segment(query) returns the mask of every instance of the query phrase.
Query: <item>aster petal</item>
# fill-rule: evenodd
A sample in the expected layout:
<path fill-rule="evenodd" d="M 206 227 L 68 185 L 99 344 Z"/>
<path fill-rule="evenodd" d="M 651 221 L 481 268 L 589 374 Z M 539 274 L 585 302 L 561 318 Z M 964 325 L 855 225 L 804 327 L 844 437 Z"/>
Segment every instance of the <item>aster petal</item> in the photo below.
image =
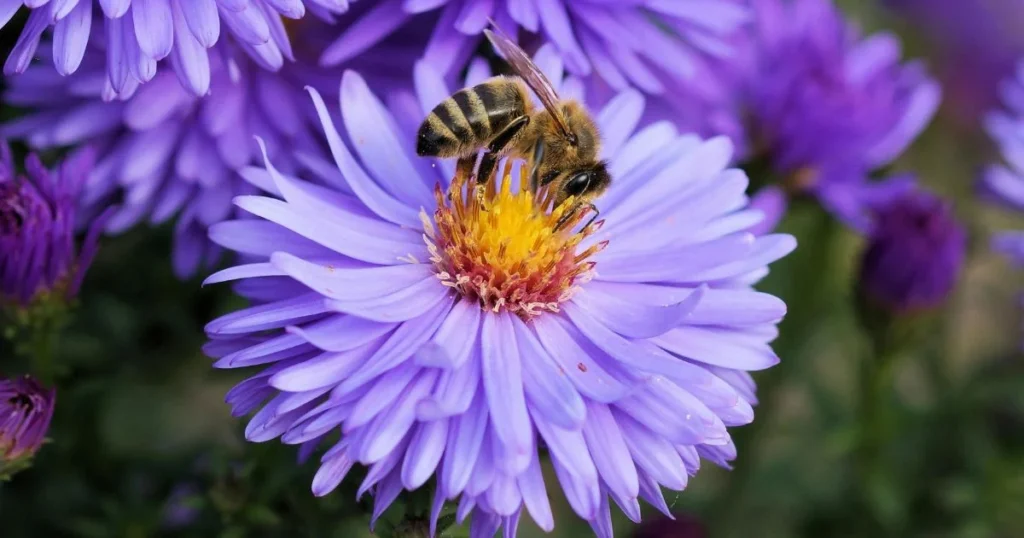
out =
<path fill-rule="evenodd" d="M 416 361 L 419 365 L 450 369 L 457 369 L 470 357 L 475 344 L 482 311 L 478 305 L 466 300 L 457 302 L 432 339 L 417 352 Z"/>
<path fill-rule="evenodd" d="M 403 290 L 385 297 L 368 301 L 341 301 L 330 299 L 325 300 L 326 305 L 334 311 L 361 316 L 372 320 L 384 322 L 406 321 L 420 315 L 427 310 L 443 301 L 449 294 L 448 288 L 439 284 L 435 277 L 431 276 Z"/>
<path fill-rule="evenodd" d="M 394 329 L 397 324 L 389 323 L 380 323 L 355 316 L 333 315 L 325 319 L 299 326 L 291 326 L 287 328 L 288 332 L 298 335 L 315 346 L 326 351 L 338 352 L 352 350 L 376 340 Z"/>
<path fill-rule="evenodd" d="M 580 430 L 586 418 L 586 404 L 574 386 L 559 369 L 559 367 L 524 324 L 515 323 L 514 327 L 523 365 L 523 377 L 526 396 L 533 408 L 544 414 L 538 418 L 549 421 L 554 425 L 570 431 Z"/>
<path fill-rule="evenodd" d="M 53 30 L 53 51 L 54 63 L 59 73 L 65 76 L 75 72 L 82 62 L 90 33 L 92 17 L 92 1 L 80 0 L 67 16 L 59 20 Z"/>
<path fill-rule="evenodd" d="M 419 376 L 405 393 L 394 404 L 391 409 L 374 420 L 368 427 L 370 431 L 367 433 L 366 440 L 359 448 L 359 461 L 366 463 L 372 463 L 383 458 L 393 451 L 415 421 L 415 406 L 426 395 L 436 378 L 436 373 L 426 372 Z"/>
<path fill-rule="evenodd" d="M 401 7 L 402 0 L 386 0 L 379 3 L 357 21 L 351 25 L 330 45 L 325 49 L 320 58 L 320 65 L 325 66 L 337 66 L 355 57 L 362 52 L 370 48 L 399 27 L 408 17 Z"/>
<path fill-rule="evenodd" d="M 521 492 L 523 503 L 536 524 L 543 530 L 550 532 L 554 527 L 554 520 L 541 469 L 538 455 L 534 454 L 527 469 L 516 478 Z"/>
<path fill-rule="evenodd" d="M 271 255 L 271 263 L 282 271 L 326 297 L 343 301 L 361 301 L 384 297 L 400 291 L 408 286 L 434 276 L 430 266 L 425 264 L 408 264 L 351 269 L 339 268 L 330 264 L 322 265 L 309 262 L 289 253 L 278 252 Z"/>
<path fill-rule="evenodd" d="M 595 518 L 601 503 L 601 494 L 598 478 L 581 477 L 570 472 L 564 467 L 559 459 L 553 459 L 552 464 L 566 498 L 575 513 L 585 520 L 591 520 Z"/>
<path fill-rule="evenodd" d="M 496 434 L 502 442 L 512 447 L 512 454 L 515 459 L 513 466 L 521 472 L 528 464 L 533 449 L 532 440 L 532 429 L 527 411 L 522 381 L 522 367 L 516 343 L 514 324 L 522 322 L 517 318 L 512 319 L 506 311 L 495 315 L 484 316 L 481 339 L 489 344 L 483 347 L 482 359 L 483 383 Z"/>
<path fill-rule="evenodd" d="M 256 4 L 246 2 L 244 8 L 240 11 L 222 10 L 221 15 L 224 21 L 239 40 L 248 45 L 255 46 L 266 44 L 270 41 L 270 29 L 262 11 Z"/>
<path fill-rule="evenodd" d="M 338 257 L 336 253 L 275 223 L 250 219 L 226 221 L 212 225 L 209 229 L 209 238 L 217 244 L 242 254 L 266 257 L 280 251 L 296 256 L 317 259 L 330 259 Z"/>
<path fill-rule="evenodd" d="M 356 259 L 383 265 L 398 265 L 410 253 L 423 251 L 422 244 L 407 243 L 365 234 L 350 228 L 346 228 L 331 220 L 314 219 L 294 206 L 281 201 L 259 196 L 240 196 L 235 199 L 235 204 L 243 210 L 276 223 L 337 252 Z M 336 210 L 336 215 L 341 216 L 340 210 Z"/>
<path fill-rule="evenodd" d="M 643 95 L 639 92 L 634 90 L 627 90 L 618 94 L 602 108 L 596 119 L 602 135 L 602 156 L 609 156 L 616 155 L 628 139 L 639 122 L 644 109 L 645 103 Z"/>
<path fill-rule="evenodd" d="M 7 60 L 4 65 L 4 74 L 9 76 L 15 74 L 23 73 L 28 67 L 31 60 L 34 56 L 42 34 L 50 22 L 48 10 L 42 9 L 36 9 L 31 12 L 25 25 L 14 46 L 11 50 Z"/>
<path fill-rule="evenodd" d="M 117 19 L 124 15 L 129 9 L 131 0 L 98 0 L 105 16 L 109 19 Z"/>
<path fill-rule="evenodd" d="M 447 442 L 449 419 L 442 419 L 419 424 L 410 442 L 410 448 L 405 457 L 402 469 L 402 482 L 406 489 L 412 490 L 420 487 L 429 479 L 440 462 Z"/>
<path fill-rule="evenodd" d="M 324 461 L 319 468 L 314 476 L 311 488 L 314 495 L 320 497 L 326 495 L 337 488 L 356 462 L 348 456 L 347 452 L 342 452 L 332 458 Z"/>
<path fill-rule="evenodd" d="M 391 406 L 397 398 L 423 370 L 413 365 L 403 364 L 381 375 L 373 381 L 365 396 L 358 400 L 351 413 L 344 425 L 343 431 L 348 432 L 365 425 L 387 408 Z"/>
<path fill-rule="evenodd" d="M 703 299 L 705 288 L 701 287 L 693 290 L 686 298 L 675 304 L 664 302 L 660 305 L 641 304 L 634 301 L 626 301 L 615 295 L 602 293 L 600 289 L 593 289 L 575 296 L 572 301 L 610 329 L 624 336 L 635 338 L 648 338 L 662 334 L 679 325 L 688 318 Z"/>
<path fill-rule="evenodd" d="M 335 163 L 354 193 L 366 206 L 380 217 L 396 224 L 414 226 L 419 225 L 418 214 L 413 208 L 398 201 L 382 189 L 358 164 L 339 135 L 320 95 L 315 89 L 306 87 L 312 98 L 327 139 Z"/>
<path fill-rule="evenodd" d="M 453 499 L 465 490 L 480 454 L 488 424 L 488 411 L 483 391 L 478 391 L 467 411 L 452 418 L 453 423 L 449 430 L 448 439 L 439 480 L 440 490 L 449 499 Z"/>
<path fill-rule="evenodd" d="M 569 69 L 576 74 L 583 75 L 590 74 L 590 64 L 573 35 L 572 27 L 565 6 L 561 0 L 534 0 L 538 10 L 540 21 L 552 42 L 557 46 Z"/>
<path fill-rule="evenodd" d="M 205 48 L 209 48 L 218 42 L 220 32 L 220 19 L 217 9 L 216 0 L 177 0 L 176 3 L 193 37 Z"/>
<path fill-rule="evenodd" d="M 143 53 L 155 60 L 159 60 L 170 54 L 174 41 L 172 12 L 170 2 L 163 0 L 132 0 L 131 8 L 134 29 L 134 34 Z"/>
<path fill-rule="evenodd" d="M 889 163 L 905 150 L 910 143 L 919 135 L 931 120 L 938 108 L 941 100 L 941 88 L 936 82 L 927 82 L 922 84 L 910 97 L 904 113 L 890 131 L 870 149 L 866 157 L 868 161 L 876 166 L 883 166 Z"/>
<path fill-rule="evenodd" d="M 582 431 L 589 450 L 600 476 L 608 488 L 624 499 L 635 499 L 639 492 L 639 484 L 635 466 L 621 431 L 607 405 L 590 402 L 587 407 L 587 418 Z"/>
<path fill-rule="evenodd" d="M 467 412 L 478 390 L 481 366 L 480 353 L 477 349 L 461 366 L 455 369 L 446 370 L 442 373 L 437 385 L 434 389 L 432 397 L 421 402 L 417 411 L 419 420 L 434 420 L 450 416 L 454 416 Z"/>
<path fill-rule="evenodd" d="M 362 363 L 378 351 L 382 344 L 384 338 L 377 338 L 351 350 L 342 352 L 323 352 L 310 359 L 286 368 L 275 374 L 269 379 L 269 384 L 278 390 L 293 391 L 305 391 L 333 385 L 349 378 L 350 375 L 361 367 Z"/>
<path fill-rule="evenodd" d="M 549 316 L 543 316 L 533 320 L 532 327 L 535 335 L 548 352 L 549 356 L 557 362 L 561 373 L 570 379 L 576 388 L 582 395 L 603 403 L 613 402 L 629 394 L 630 388 L 601 368 L 572 337 L 560 323 Z"/>
<path fill-rule="evenodd" d="M 728 337 L 729 333 L 715 328 L 690 326 L 677 328 L 651 340 L 668 351 L 687 358 L 712 365 L 749 370 L 761 370 L 777 364 L 779 359 L 767 344 L 758 346 L 738 342 Z"/>
<path fill-rule="evenodd" d="M 387 110 L 369 88 L 364 79 L 353 71 L 345 71 L 341 85 L 341 107 L 343 120 L 350 138 L 360 142 L 354 147 L 364 163 L 374 176 L 391 195 L 413 207 L 432 207 L 434 203 L 432 192 L 422 178 L 430 177 L 427 165 L 420 159 L 415 160 L 411 154 L 401 148 L 408 147 Z"/>
<path fill-rule="evenodd" d="M 206 48 L 196 37 L 188 26 L 185 16 L 180 5 L 181 1 L 177 1 L 173 3 L 174 31 L 174 38 L 176 42 L 172 59 L 175 66 L 175 72 L 178 76 L 181 83 L 195 95 L 200 96 L 205 95 L 210 89 L 210 68 Z"/>
<path fill-rule="evenodd" d="M 282 327 L 328 312 L 321 296 L 314 293 L 310 293 L 301 296 L 247 308 L 230 313 L 208 323 L 205 329 L 208 334 L 235 334 L 246 333 Z"/>
<path fill-rule="evenodd" d="M 388 338 L 384 344 L 374 355 L 364 362 L 360 369 L 337 388 L 344 391 L 347 387 L 356 387 L 383 373 L 404 363 L 433 335 L 451 307 L 450 303 L 446 301 L 440 301 L 420 315 L 401 324 L 397 328 Z M 437 371 L 429 370 L 432 376 Z"/>
<path fill-rule="evenodd" d="M 14 15 L 21 7 L 23 4 L 22 0 L 0 0 L 0 28 L 5 27 Z"/>

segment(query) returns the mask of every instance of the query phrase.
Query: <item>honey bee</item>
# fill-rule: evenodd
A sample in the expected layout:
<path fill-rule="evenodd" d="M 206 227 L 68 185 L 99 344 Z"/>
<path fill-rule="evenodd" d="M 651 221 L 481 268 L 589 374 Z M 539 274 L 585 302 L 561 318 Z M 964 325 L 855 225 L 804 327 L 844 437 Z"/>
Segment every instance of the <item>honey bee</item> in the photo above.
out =
<path fill-rule="evenodd" d="M 486 148 L 476 174 L 478 185 L 485 184 L 499 157 L 510 156 L 524 159 L 531 163 L 530 186 L 534 191 L 548 186 L 554 195 L 554 207 L 558 207 L 572 196 L 574 206 L 560 218 L 558 229 L 584 207 L 595 212 L 587 226 L 600 214 L 592 202 L 607 189 L 611 181 L 606 162 L 598 158 L 601 141 L 597 126 L 584 106 L 575 100 L 561 100 L 547 78 L 528 56 L 491 21 L 494 31 L 487 29 L 485 33 L 493 45 L 506 59 L 517 76 L 496 76 L 470 88 L 459 90 L 436 106 L 421 124 L 417 138 L 417 155 L 446 158 L 458 157 L 460 170 L 472 171 L 479 149 Z M 534 105 L 527 88 L 535 93 L 543 105 L 540 110 Z"/>

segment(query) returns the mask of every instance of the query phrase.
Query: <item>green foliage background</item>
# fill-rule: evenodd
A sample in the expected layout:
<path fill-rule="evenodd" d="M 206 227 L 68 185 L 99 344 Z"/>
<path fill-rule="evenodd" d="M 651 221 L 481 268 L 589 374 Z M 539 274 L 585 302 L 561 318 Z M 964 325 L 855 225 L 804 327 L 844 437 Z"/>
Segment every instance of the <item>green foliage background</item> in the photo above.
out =
<path fill-rule="evenodd" d="M 875 536 L 975 538 L 1024 536 L 1024 368 L 1018 294 L 1024 279 L 986 249 L 985 238 L 992 229 L 1024 226 L 1024 221 L 978 205 L 970 191 L 978 167 L 995 155 L 983 135 L 940 117 L 895 168 L 917 171 L 928 186 L 953 199 L 976 239 L 962 283 L 946 309 L 896 362 L 891 388 L 874 394 L 880 418 L 867 434 L 861 408 L 860 375 L 877 358 L 857 320 L 852 293 L 861 239 L 837 225 L 811 203 L 797 203 L 781 227 L 799 238 L 799 250 L 775 266 L 762 288 L 783 297 L 791 307 L 775 349 L 784 361 L 773 370 L 757 374 L 761 399 L 755 424 L 735 431 L 740 454 L 732 473 L 706 465 L 684 493 L 667 497 L 674 510 L 699 515 L 716 537 Z M 58 405 L 50 438 L 31 469 L 0 485 L 0 536 L 7 538 L 54 536 L 111 537 L 186 536 L 190 537 L 297 536 L 349 538 L 367 536 L 369 502 L 355 502 L 354 490 L 363 476 L 355 471 L 336 493 L 318 500 L 308 491 L 315 465 L 296 465 L 293 447 L 247 444 L 241 437 L 242 421 L 231 418 L 222 396 L 243 374 L 213 369 L 201 352 L 204 322 L 243 305 L 226 286 L 200 287 L 200 279 L 179 282 L 169 270 L 170 230 L 165 226 L 106 239 L 84 286 L 77 312 L 59 343 L 52 372 L 59 385 Z M 928 55 L 909 27 L 881 17 L 871 3 L 849 1 L 846 7 L 869 28 L 898 26 L 908 40 L 908 55 Z M 556 505 L 556 537 L 587 536 L 590 529 L 579 522 L 551 486 Z M 394 523 L 423 511 L 422 495 L 405 498 L 385 519 Z M 11 375 L 39 367 L 19 360 L 9 347 L 0 347 L 0 371 Z M 857 456 L 866 434 L 880 440 L 878 452 L 865 462 Z M 175 526 L 174 513 L 193 513 L 189 526 Z M 618 518 L 619 536 L 627 536 L 631 525 Z M 520 536 L 543 535 L 525 523 Z M 11 31 L 3 31 L 2 46 L 10 47 Z M 447 535 L 465 536 L 465 529 L 451 528 Z M 389 536 L 387 523 L 377 529 Z"/>

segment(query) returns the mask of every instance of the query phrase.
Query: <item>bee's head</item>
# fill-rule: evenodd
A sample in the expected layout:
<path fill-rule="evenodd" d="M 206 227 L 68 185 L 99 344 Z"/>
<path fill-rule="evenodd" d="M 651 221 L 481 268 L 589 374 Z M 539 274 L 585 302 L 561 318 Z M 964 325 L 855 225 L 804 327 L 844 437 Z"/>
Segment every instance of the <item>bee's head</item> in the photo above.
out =
<path fill-rule="evenodd" d="M 567 198 L 572 197 L 581 202 L 589 202 L 602 194 L 610 184 L 611 178 L 607 168 L 607 163 L 602 160 L 584 167 L 578 168 L 566 174 L 565 179 L 560 188 L 556 198 L 555 205 L 561 205 Z"/>

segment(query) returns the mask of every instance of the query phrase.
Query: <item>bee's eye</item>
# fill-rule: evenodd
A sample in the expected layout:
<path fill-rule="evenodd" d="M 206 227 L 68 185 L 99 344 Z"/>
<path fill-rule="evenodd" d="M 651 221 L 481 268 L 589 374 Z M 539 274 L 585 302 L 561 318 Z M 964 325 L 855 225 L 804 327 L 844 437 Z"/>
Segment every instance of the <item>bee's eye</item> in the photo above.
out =
<path fill-rule="evenodd" d="M 589 172 L 580 172 L 569 179 L 564 188 L 566 194 L 573 196 L 577 196 L 586 192 L 591 182 L 592 174 Z"/>
<path fill-rule="evenodd" d="M 574 133 L 570 133 L 568 136 L 568 141 L 571 146 L 577 146 L 578 144 L 578 138 Z"/>

